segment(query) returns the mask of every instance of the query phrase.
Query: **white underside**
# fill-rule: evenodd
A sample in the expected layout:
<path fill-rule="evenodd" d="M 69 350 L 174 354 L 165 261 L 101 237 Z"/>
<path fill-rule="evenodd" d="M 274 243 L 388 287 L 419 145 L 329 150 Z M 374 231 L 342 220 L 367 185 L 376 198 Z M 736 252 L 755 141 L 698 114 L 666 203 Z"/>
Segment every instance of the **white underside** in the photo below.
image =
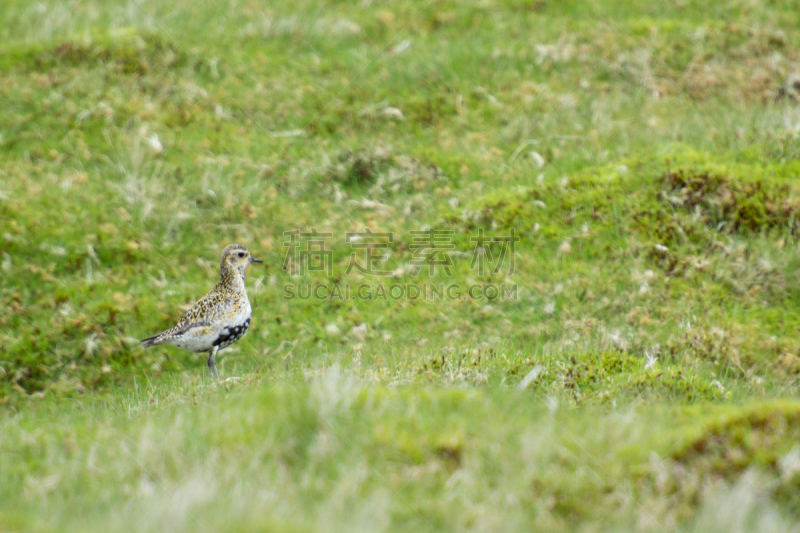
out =
<path fill-rule="evenodd" d="M 243 324 L 251 316 L 251 308 L 248 302 L 241 312 L 229 318 L 229 322 L 225 323 L 220 322 L 215 324 L 193 328 L 185 332 L 180 336 L 167 339 L 157 344 L 172 346 L 193 352 L 207 352 L 213 349 L 213 342 L 218 339 L 220 335 L 227 335 L 230 333 L 229 329 Z"/>
<path fill-rule="evenodd" d="M 167 340 L 163 344 L 179 348 L 193 352 L 209 352 L 213 347 L 213 343 L 225 329 L 217 333 L 207 334 L 203 333 L 197 334 L 190 331 L 179 337 Z"/>

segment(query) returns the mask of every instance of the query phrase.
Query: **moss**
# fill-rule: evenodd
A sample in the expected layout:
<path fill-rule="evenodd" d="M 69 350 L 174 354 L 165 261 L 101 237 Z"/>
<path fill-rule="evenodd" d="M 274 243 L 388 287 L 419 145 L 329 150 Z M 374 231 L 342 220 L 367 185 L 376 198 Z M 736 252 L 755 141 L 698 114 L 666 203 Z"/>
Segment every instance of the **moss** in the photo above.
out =
<path fill-rule="evenodd" d="M 108 34 L 97 34 L 53 43 L 29 45 L 25 44 L 9 45 L 0 50 L 0 69 L 18 68 L 35 72 L 48 72 L 57 67 L 69 66 L 79 68 L 86 68 L 96 64 L 110 65 L 122 75 L 143 75 L 155 68 L 173 68 L 187 63 L 188 55 L 178 46 L 171 43 L 158 34 L 142 33 L 130 29 Z"/>
<path fill-rule="evenodd" d="M 577 403 L 610 403 L 622 398 L 650 396 L 680 398 L 688 402 L 706 401 L 725 398 L 724 388 L 704 373 L 696 372 L 681 364 L 648 364 L 646 359 L 626 351 L 612 350 L 597 352 L 575 352 L 562 359 L 546 361 L 520 354 L 512 357 L 489 348 L 482 348 L 458 353 L 443 352 L 439 355 L 425 357 L 423 363 L 417 367 L 417 373 L 432 375 L 458 375 L 464 378 L 474 376 L 476 372 L 512 382 L 520 382 L 536 367 L 540 367 L 536 380 L 526 387 L 534 391 L 545 391 L 553 389 L 564 391 Z"/>
<path fill-rule="evenodd" d="M 409 156 L 392 154 L 388 149 L 376 148 L 372 150 L 353 151 L 343 150 L 336 159 L 323 170 L 324 181 L 333 181 L 347 188 L 369 188 L 368 192 L 369 196 L 382 198 L 394 196 L 399 193 L 414 193 L 426 189 L 431 185 L 445 181 L 446 178 L 440 168 L 433 164 L 424 162 Z"/>
<path fill-rule="evenodd" d="M 787 464 L 782 463 L 786 455 L 796 448 L 800 437 L 800 408 L 795 404 L 778 404 L 752 407 L 719 417 L 706 423 L 700 433 L 680 446 L 672 454 L 671 459 L 677 467 L 673 490 L 682 491 L 681 477 L 691 476 L 702 481 L 699 485 L 718 478 L 732 483 L 748 469 L 756 468 L 774 475 L 775 482 L 771 488 L 775 497 L 797 511 L 800 500 L 797 493 L 800 486 L 800 476 Z M 693 482 L 686 486 L 699 486 Z"/>
<path fill-rule="evenodd" d="M 647 256 L 670 273 L 679 273 L 687 268 L 685 253 L 715 253 L 719 250 L 718 235 L 740 235 L 758 233 L 789 233 L 795 236 L 799 227 L 800 203 L 795 195 L 795 191 L 788 184 L 777 184 L 761 179 L 747 181 L 713 173 L 680 170 L 664 173 L 657 182 L 656 197 L 657 202 L 633 213 L 634 227 L 656 245 L 647 250 Z M 683 254 L 675 253 L 674 249 L 682 247 Z"/>
<path fill-rule="evenodd" d="M 794 190 L 786 184 L 776 184 L 759 179 L 753 181 L 737 180 L 731 177 L 707 172 L 696 173 L 690 170 L 679 170 L 665 173 L 660 180 L 661 189 L 659 197 L 663 204 L 668 204 L 679 210 L 698 217 L 707 226 L 718 231 L 747 232 L 756 232 L 775 229 L 789 229 L 793 235 L 798 231 L 800 204 Z"/>
<path fill-rule="evenodd" d="M 697 272 L 698 266 L 712 259 L 731 254 L 728 243 L 733 238 L 744 238 L 756 235 L 778 239 L 795 238 L 800 226 L 800 202 L 792 185 L 760 177 L 748 180 L 717 172 L 680 169 L 663 173 L 655 182 L 651 198 L 642 198 L 642 206 L 632 212 L 632 228 L 645 240 L 644 254 L 646 258 L 666 271 L 670 276 L 691 275 Z M 741 263 L 741 257 L 732 258 Z M 735 282 L 730 288 L 736 290 Z"/>
<path fill-rule="evenodd" d="M 388 167 L 390 161 L 388 155 L 384 154 L 377 154 L 365 152 L 353 152 L 346 150 L 339 155 L 335 163 L 326 171 L 327 177 L 345 186 L 352 187 L 368 185 L 374 184 L 378 176 L 382 170 Z"/>

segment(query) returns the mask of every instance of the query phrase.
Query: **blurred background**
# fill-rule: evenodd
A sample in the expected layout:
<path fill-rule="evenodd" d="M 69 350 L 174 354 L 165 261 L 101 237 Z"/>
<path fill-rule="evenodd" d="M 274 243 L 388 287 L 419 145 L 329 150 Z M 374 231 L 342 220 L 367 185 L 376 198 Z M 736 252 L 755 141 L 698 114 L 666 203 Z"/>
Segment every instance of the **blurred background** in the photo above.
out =
<path fill-rule="evenodd" d="M 796 407 L 752 404 L 796 395 L 800 365 L 800 263 L 798 259 L 800 139 L 800 15 L 794 1 L 426 1 L 38 1 L 6 0 L 0 12 L 0 401 L 13 414 L 30 403 L 103 397 L 122 413 L 138 412 L 141 403 L 193 398 L 208 386 L 204 357 L 166 348 L 142 351 L 136 341 L 169 327 L 216 282 L 221 248 L 238 241 L 266 262 L 247 270 L 253 322 L 247 337 L 218 355 L 221 373 L 257 388 L 262 380 L 306 388 L 309 377 L 336 367 L 333 389 L 358 382 L 425 395 L 444 390 L 525 390 L 541 409 L 546 397 L 564 408 L 669 405 L 688 428 L 703 425 L 682 410 L 699 403 L 747 406 L 736 418 L 744 435 L 764 434 L 764 448 L 730 431 L 741 452 L 710 466 L 698 458 L 698 477 L 736 482 L 750 465 L 778 483 L 769 491 L 788 513 L 796 499 L 797 475 L 777 465 L 791 450 L 800 425 Z M 509 515 L 521 524 L 582 525 L 606 501 L 597 485 L 588 510 L 571 481 L 558 490 L 526 478 L 520 484 L 536 512 Z M 300 286 L 367 285 L 371 292 L 396 282 L 480 288 L 478 298 L 286 298 Z M 675 498 L 642 523 L 674 524 L 698 512 L 702 482 L 690 491 L 601 463 L 617 479 L 650 480 L 656 498 Z M 473 261 L 477 235 L 506 236 L 517 235 L 512 268 L 477 270 Z M 414 272 L 415 232 L 434 228 L 446 233 L 448 267 Z M 289 231 L 322 232 L 330 263 L 323 271 L 306 269 L 291 256 Z M 429 452 L 444 465 L 461 465 L 465 439 L 433 438 Z M 457 507 L 404 520 L 393 510 L 385 527 L 456 523 Z M 667 456 L 682 464 L 693 461 L 702 436 L 668 438 Z M 345 235 L 368 231 L 393 236 L 379 246 L 354 247 Z M 349 269 L 354 252 L 364 264 L 368 253 L 385 277 Z M 626 439 L 627 429 L 601 437 L 604 453 Z M 747 490 L 742 509 L 758 508 L 757 489 Z M 489 287 L 513 287 L 513 297 L 492 296 Z M 517 399 L 494 405 L 499 412 L 514 412 Z M 519 446 L 512 421 L 501 432 Z M 614 503 L 635 514 L 640 505 Z M 589 427 L 581 414 L 574 431 Z"/>

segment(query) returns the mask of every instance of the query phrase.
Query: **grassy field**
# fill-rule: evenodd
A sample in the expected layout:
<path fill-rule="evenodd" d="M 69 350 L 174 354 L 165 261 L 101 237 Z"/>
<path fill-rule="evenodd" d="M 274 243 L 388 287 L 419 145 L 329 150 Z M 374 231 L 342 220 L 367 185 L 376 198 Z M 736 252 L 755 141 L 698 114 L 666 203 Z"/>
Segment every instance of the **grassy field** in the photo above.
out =
<path fill-rule="evenodd" d="M 0 17 L 0 531 L 800 531 L 800 138 L 800 13 L 794 1 L 485 0 L 481 1 L 194 1 L 6 0 Z M 238 241 L 266 262 L 247 270 L 254 320 L 248 336 L 217 356 L 223 382 L 210 381 L 204 357 L 164 347 L 143 351 L 135 341 L 167 328 L 216 282 L 220 250 Z M 415 273 L 415 230 L 447 231 L 451 265 Z M 308 269 L 290 253 L 288 231 L 325 232 L 329 272 Z M 500 269 L 477 270 L 472 262 L 476 235 L 509 236 L 520 238 Z M 391 284 L 460 287 L 458 298 L 377 297 Z M 393 239 L 368 251 L 351 245 L 345 234 L 367 230 Z M 350 271 L 351 253 L 370 254 L 385 277 Z M 365 288 L 365 297 L 332 298 L 333 285 Z M 323 298 L 300 298 L 306 288 L 321 288 Z M 503 245 L 489 247 L 498 262 Z"/>

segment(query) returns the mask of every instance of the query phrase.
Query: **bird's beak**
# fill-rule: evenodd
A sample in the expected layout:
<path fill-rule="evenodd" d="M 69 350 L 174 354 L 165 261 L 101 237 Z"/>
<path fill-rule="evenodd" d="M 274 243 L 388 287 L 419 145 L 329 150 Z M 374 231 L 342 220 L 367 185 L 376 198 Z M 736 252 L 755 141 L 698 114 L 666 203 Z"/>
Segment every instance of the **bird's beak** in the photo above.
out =
<path fill-rule="evenodd" d="M 262 263 L 264 262 L 260 259 L 258 259 L 256 258 L 251 256 L 250 258 L 250 262 L 253 263 Z"/>

